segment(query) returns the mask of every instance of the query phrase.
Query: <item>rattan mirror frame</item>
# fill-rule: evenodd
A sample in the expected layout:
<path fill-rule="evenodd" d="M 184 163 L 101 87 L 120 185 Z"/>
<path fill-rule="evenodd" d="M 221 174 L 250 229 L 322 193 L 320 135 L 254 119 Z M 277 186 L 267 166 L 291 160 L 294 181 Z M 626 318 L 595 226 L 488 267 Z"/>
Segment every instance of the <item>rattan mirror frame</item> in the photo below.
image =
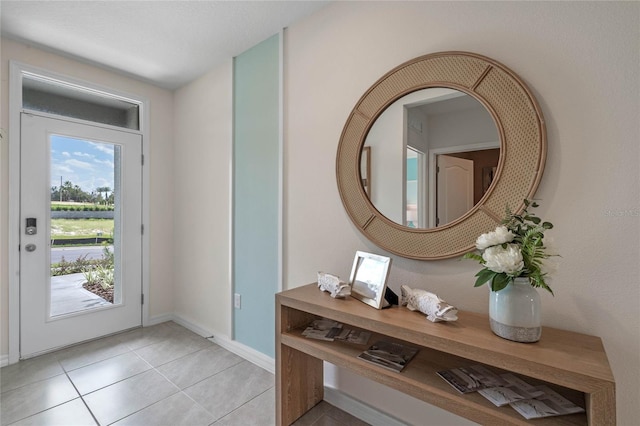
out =
<path fill-rule="evenodd" d="M 403 257 L 421 260 L 433 260 L 455 257 L 472 250 L 476 239 L 480 234 L 493 229 L 504 215 L 506 206 L 517 212 L 524 208 L 523 199 L 532 199 L 540 182 L 546 158 L 546 130 L 541 110 L 533 94 L 516 74 L 500 63 L 484 56 L 467 52 L 440 52 L 419 57 L 404 63 L 392 70 L 380 79 L 360 98 L 346 121 L 338 147 L 336 169 L 338 188 L 343 205 L 355 226 L 373 243 L 390 252 Z M 464 92 L 480 101 L 492 115 L 499 133 L 501 153 L 495 177 L 488 191 L 478 203 L 462 217 L 442 227 L 423 229 L 410 228 L 391 221 L 375 208 L 365 192 L 360 180 L 360 158 L 365 139 L 373 123 L 388 106 L 406 94 L 430 87 L 446 87 Z"/>

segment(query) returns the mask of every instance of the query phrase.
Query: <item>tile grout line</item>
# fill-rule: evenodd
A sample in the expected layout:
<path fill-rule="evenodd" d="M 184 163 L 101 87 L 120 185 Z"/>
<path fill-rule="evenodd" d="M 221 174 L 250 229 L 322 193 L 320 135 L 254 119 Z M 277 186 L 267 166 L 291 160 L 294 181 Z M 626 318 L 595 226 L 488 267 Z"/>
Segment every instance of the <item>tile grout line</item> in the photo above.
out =
<path fill-rule="evenodd" d="M 170 363 L 181 359 L 194 354 L 198 352 L 211 349 L 211 347 L 204 347 L 180 356 L 179 357 L 163 363 L 156 366 L 154 366 L 149 362 L 144 359 L 143 356 L 136 352 L 137 349 L 132 349 L 131 351 L 144 360 L 152 366 L 152 368 L 158 368 Z M 163 343 L 167 340 L 163 340 L 163 341 L 152 344 L 154 345 Z M 153 345 L 148 345 L 147 346 L 139 348 L 138 349 L 148 348 L 148 347 Z"/>
<path fill-rule="evenodd" d="M 107 388 L 118 383 L 120 383 L 137 376 L 153 371 L 161 376 L 177 389 L 177 391 L 158 401 L 154 402 L 126 415 L 123 417 L 115 420 L 107 425 L 111 425 L 144 410 L 149 407 L 175 395 L 181 392 L 180 388 L 161 373 L 151 364 L 134 350 L 130 348 L 130 352 L 147 364 L 150 368 L 141 372 L 137 373 L 95 390 L 85 394 L 88 395 Z M 103 426 L 97 420 L 84 399 L 82 395 L 80 395 L 98 425 Z M 157 343 L 163 343 L 166 339 L 162 341 Z"/>
<path fill-rule="evenodd" d="M 62 375 L 65 374 L 65 373 L 64 369 L 62 372 L 49 377 L 47 377 L 23 384 L 17 387 L 7 390 L 1 391 L 0 394 L 0 398 L 1 400 L 1 395 L 23 388 L 23 387 L 46 381 Z"/>
<path fill-rule="evenodd" d="M 91 409 L 88 405 L 83 396 L 80 392 L 76 385 L 73 381 L 69 376 L 67 370 L 66 372 L 66 369 L 64 374 L 68 377 L 67 378 L 78 394 L 80 399 L 95 422 L 96 425 L 100 425 L 99 421 L 98 420 Z"/>
<path fill-rule="evenodd" d="M 207 350 L 211 348 L 203 348 L 187 354 L 186 354 L 175 359 L 159 365 L 158 366 L 154 366 L 141 355 L 137 353 L 135 349 L 130 349 L 130 351 L 150 366 L 150 369 L 134 375 L 104 387 L 102 389 L 125 380 L 153 370 L 175 387 L 177 391 L 160 400 L 139 409 L 121 418 L 116 420 L 110 424 L 116 423 L 135 414 L 176 395 L 181 393 L 194 402 L 199 407 L 203 409 L 208 413 L 211 414 L 211 413 L 195 401 L 187 394 L 175 383 L 158 370 L 158 368 L 196 353 Z M 145 348 L 157 344 L 163 343 L 170 339 L 163 339 L 162 341 L 140 347 L 139 349 Z M 94 390 L 90 393 L 96 392 Z"/>
<path fill-rule="evenodd" d="M 240 357 L 241 360 L 237 363 L 227 367 L 219 371 L 188 386 L 183 389 L 179 388 L 181 393 L 183 394 L 197 406 L 201 408 L 212 416 L 215 416 L 213 412 L 212 414 L 207 408 L 203 406 L 190 396 L 185 390 L 197 385 L 198 384 L 232 368 L 240 364 L 247 360 L 245 360 Z M 160 371 L 156 371 L 160 374 L 167 380 L 171 383 L 178 387 L 178 385 L 174 383 L 162 373 Z M 226 415 L 215 420 L 212 424 L 216 422 L 230 413 L 227 413 Z M 202 350 L 208 350 L 207 348 Z"/>
<path fill-rule="evenodd" d="M 211 378 L 224 372 L 242 363 L 243 362 L 248 361 L 241 358 L 241 360 L 240 361 L 236 363 L 226 367 L 223 369 L 204 378 L 203 378 L 192 384 L 191 384 L 183 389 L 181 390 L 185 390 L 194 386 L 195 386 L 200 383 Z M 167 380 L 169 380 L 168 377 Z"/>
<path fill-rule="evenodd" d="M 135 349 L 131 349 L 131 351 L 151 365 L 153 368 L 157 368 L 172 362 L 176 361 L 185 357 L 204 350 L 209 350 L 214 346 L 200 348 L 186 354 L 179 356 L 179 357 L 163 363 L 156 366 L 154 366 L 141 355 L 136 351 L 138 350 L 150 347 L 157 344 L 162 344 L 169 339 L 163 339 L 162 341 L 158 342 Z M 219 346 L 215 342 L 214 345 Z M 202 336 L 196 336 L 199 338 Z M 192 340 L 198 340 L 197 338 Z M 188 338 L 191 339 L 190 335 Z"/>
<path fill-rule="evenodd" d="M 182 392 L 178 386 L 163 375 L 154 367 L 141 357 L 137 354 L 135 355 L 139 357 L 151 367 L 148 369 L 128 377 L 110 384 L 101 388 L 88 393 L 85 396 L 96 392 L 100 390 L 105 389 L 111 386 L 137 376 L 154 371 L 160 375 L 172 385 L 178 390 L 164 398 L 154 402 L 139 409 L 120 418 L 115 420 L 107 425 L 111 425 L 131 416 L 143 410 L 177 394 Z M 89 409 L 89 410 L 93 417 L 93 412 Z M 96 424 L 100 425 L 96 418 Z M 83 397 L 83 402 L 87 405 L 86 403 Z"/>
<path fill-rule="evenodd" d="M 72 368 L 67 369 L 63 364 L 63 360 L 57 359 L 64 372 L 69 372 L 73 371 L 93 365 L 116 357 L 124 354 L 128 352 L 132 352 L 132 349 L 127 345 L 123 343 L 122 343 L 127 349 L 126 351 L 111 356 L 107 356 L 106 358 L 90 362 L 87 364 Z"/>
<path fill-rule="evenodd" d="M 175 359 L 159 365 L 155 366 L 152 365 L 139 354 L 133 350 L 131 351 L 134 353 L 151 367 L 151 369 L 144 372 L 147 372 L 153 370 L 178 389 L 178 391 L 166 397 L 147 406 L 141 408 L 111 423 L 113 424 L 136 414 L 152 406 L 161 402 L 178 394 L 182 394 L 195 403 L 199 407 L 206 411 L 207 413 L 212 414 L 194 400 L 180 388 L 177 384 L 172 381 L 164 374 L 157 369 L 172 362 L 173 362 L 194 354 L 203 351 L 211 349 L 209 348 L 203 348 L 198 350 L 184 355 Z M 162 343 L 168 339 L 164 339 L 163 341 L 156 343 Z M 144 347 L 152 346 L 148 345 Z"/>
<path fill-rule="evenodd" d="M 161 402 L 178 394 L 183 392 L 178 388 L 178 391 L 158 401 L 154 402 L 131 413 L 126 415 L 123 417 L 115 420 L 107 425 L 107 426 L 112 425 L 123 420 L 136 414 L 152 406 Z M 177 386 L 173 385 L 176 387 L 177 389 Z"/>
<path fill-rule="evenodd" d="M 234 367 L 235 367 L 244 362 L 251 362 L 239 356 L 240 361 L 225 368 L 190 385 L 181 390 L 181 392 L 198 406 L 213 416 L 215 415 L 195 400 L 188 394 L 184 391 L 193 387 Z M 248 403 L 253 400 L 257 398 L 267 392 L 275 386 L 275 383 L 274 386 L 268 388 L 264 391 L 260 393 L 252 398 L 246 401 L 236 408 L 220 417 L 216 418 L 209 426 L 211 426 L 228 416 L 235 412 Z M 219 348 L 216 350 L 224 350 L 228 352 L 234 354 L 221 346 L 216 344 Z M 160 374 L 172 383 L 171 380 L 158 371 L 159 375 Z M 205 350 L 209 350 L 212 348 L 202 349 Z"/>
<path fill-rule="evenodd" d="M 157 368 L 152 365 L 125 342 L 120 340 L 120 344 L 124 345 L 128 349 L 125 352 L 97 361 L 88 364 L 81 367 L 68 370 L 63 366 L 59 358 L 55 358 L 63 370 L 63 374 L 65 374 L 78 394 L 83 403 L 98 426 L 101 425 L 93 412 L 83 397 L 89 395 L 126 380 L 135 377 L 153 370 L 159 374 L 175 387 L 178 391 L 166 397 L 167 398 L 181 392 L 178 386 L 176 385 L 158 371 Z M 94 390 L 83 395 L 81 393 L 69 375 L 69 373 L 86 367 L 90 367 L 101 362 L 107 361 L 131 352 L 133 354 L 150 367 L 150 368 Z M 144 407 L 137 411 L 114 421 L 112 424 L 143 410 L 156 403 L 155 401 L 154 403 Z M 159 342 L 151 343 L 135 349 L 139 349 L 151 346 L 157 343 L 163 343 L 169 339 L 164 338 Z"/>
<path fill-rule="evenodd" d="M 161 341 L 146 344 L 139 347 L 133 347 L 126 341 L 120 339 L 127 334 L 145 329 L 142 327 L 131 330 L 125 331 L 100 338 L 81 343 L 57 350 L 49 353 L 54 355 L 58 352 L 72 350 L 75 348 L 79 348 L 86 344 L 97 342 L 103 339 L 113 338 L 118 340 L 120 344 L 124 346 L 127 350 L 127 351 L 114 355 L 108 357 L 101 360 L 91 362 L 81 366 L 67 370 L 64 366 L 61 359 L 56 356 L 56 358 L 64 372 L 72 371 L 92 365 L 122 355 L 127 352 L 134 352 L 138 357 L 143 358 L 135 351 L 157 344 L 162 343 L 168 340 L 165 336 Z M 169 326 L 163 325 L 162 328 L 172 328 Z M 155 326 L 153 327 L 161 326 L 164 322 Z M 177 330 L 173 330 L 173 332 L 180 332 Z M 112 345 L 110 348 L 114 347 L 116 345 Z"/>
<path fill-rule="evenodd" d="M 110 386 L 120 383 L 131 378 L 139 376 L 152 370 L 154 367 L 150 365 L 147 361 L 141 358 L 140 359 L 145 363 L 150 366 L 150 368 L 131 375 L 127 377 L 117 380 L 116 381 L 103 386 L 86 393 L 83 395 L 79 392 L 81 397 L 83 397 L 94 393 L 107 388 Z M 70 377 L 70 379 L 73 384 L 73 381 Z M 138 356 L 137 353 L 136 356 Z"/>
<path fill-rule="evenodd" d="M 275 387 L 275 383 L 274 386 L 270 387 L 264 391 L 258 394 L 252 398 L 246 401 L 242 404 L 234 409 L 232 411 L 217 419 L 212 423 L 208 426 L 212 426 L 219 421 L 231 415 L 252 401 L 256 399 L 261 396 Z"/>
<path fill-rule="evenodd" d="M 15 388 L 4 391 L 0 391 L 0 406 L 2 401 L 2 396 L 10 392 L 16 391 L 25 387 L 46 381 L 65 374 L 65 370 L 64 369 L 57 358 L 54 358 L 55 361 L 62 370 L 62 373 L 56 374 L 52 376 L 33 381 L 34 382 L 29 382 Z M 44 412 L 50 409 L 54 408 L 63 404 L 70 401 L 66 401 L 48 408 L 37 412 L 25 417 L 18 419 L 11 423 L 12 424 Z"/>
<path fill-rule="evenodd" d="M 22 387 L 45 381 L 60 376 L 65 375 L 67 379 L 77 393 L 77 397 L 71 399 L 52 406 L 45 409 L 21 418 L 17 419 L 13 422 L 8 425 L 9 426 L 16 423 L 27 419 L 45 412 L 61 406 L 77 399 L 81 399 L 83 403 L 86 407 L 89 412 L 99 426 L 99 424 L 93 415 L 93 414 L 85 402 L 77 388 L 71 379 L 68 375 L 66 371 L 63 370 L 63 373 L 47 378 L 40 380 L 38 380 L 8 391 L 7 392 L 22 388 Z M 60 363 L 59 362 L 56 358 L 56 362 Z"/>

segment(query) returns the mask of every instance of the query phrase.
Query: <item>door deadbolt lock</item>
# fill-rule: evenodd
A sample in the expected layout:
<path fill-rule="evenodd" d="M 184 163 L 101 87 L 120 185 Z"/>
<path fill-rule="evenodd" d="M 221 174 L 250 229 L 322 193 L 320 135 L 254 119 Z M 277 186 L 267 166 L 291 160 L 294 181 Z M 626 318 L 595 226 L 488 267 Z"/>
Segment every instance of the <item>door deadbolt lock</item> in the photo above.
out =
<path fill-rule="evenodd" d="M 26 235 L 33 235 L 37 234 L 37 231 L 36 218 L 26 218 L 26 224 L 25 231 Z"/>
<path fill-rule="evenodd" d="M 36 250 L 36 245 L 34 244 L 28 244 L 25 246 L 25 250 L 28 252 L 32 252 Z"/>

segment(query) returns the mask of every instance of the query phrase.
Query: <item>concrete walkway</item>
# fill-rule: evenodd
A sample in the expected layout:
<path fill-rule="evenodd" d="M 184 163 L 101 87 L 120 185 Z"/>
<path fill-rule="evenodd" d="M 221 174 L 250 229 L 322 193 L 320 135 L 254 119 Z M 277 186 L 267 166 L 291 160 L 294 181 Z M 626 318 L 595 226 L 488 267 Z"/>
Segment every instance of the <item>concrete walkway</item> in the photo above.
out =
<path fill-rule="evenodd" d="M 82 273 L 51 277 L 51 316 L 56 316 L 90 309 L 111 304 L 97 295 L 83 288 L 82 284 L 86 281 Z"/>

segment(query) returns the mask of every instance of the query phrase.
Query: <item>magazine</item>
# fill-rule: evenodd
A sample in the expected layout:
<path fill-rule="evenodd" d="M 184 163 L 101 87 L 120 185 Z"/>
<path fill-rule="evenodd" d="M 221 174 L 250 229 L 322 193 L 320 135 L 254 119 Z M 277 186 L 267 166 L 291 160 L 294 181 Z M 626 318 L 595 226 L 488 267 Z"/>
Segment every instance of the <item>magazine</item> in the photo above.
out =
<path fill-rule="evenodd" d="M 542 385 L 535 388 L 537 391 L 541 391 L 544 394 L 534 399 L 527 399 L 509 403 L 515 410 L 528 420 L 530 419 L 571 414 L 584 412 L 585 410 L 560 395 L 545 385 Z"/>
<path fill-rule="evenodd" d="M 533 399 L 541 396 L 545 393 L 510 373 L 506 373 L 499 376 L 508 383 L 502 386 L 481 389 L 478 392 L 483 396 L 497 406 L 503 406 L 515 401 L 526 399 Z"/>
<path fill-rule="evenodd" d="M 342 324 L 335 321 L 323 318 L 313 321 L 302 333 L 303 336 L 319 340 L 334 341 L 335 336 L 341 333 L 342 329 Z"/>
<path fill-rule="evenodd" d="M 347 343 L 363 345 L 368 343 L 369 339 L 371 336 L 371 332 L 366 331 L 362 330 L 358 330 L 343 328 L 339 334 L 335 336 L 335 340 L 343 341 Z"/>
<path fill-rule="evenodd" d="M 376 342 L 358 356 L 358 358 L 396 372 L 402 371 L 409 361 L 418 353 L 419 349 L 408 345 L 384 340 L 381 340 Z"/>
<path fill-rule="evenodd" d="M 483 389 L 508 385 L 506 381 L 499 376 L 482 365 L 475 365 L 468 367 L 463 367 L 440 371 L 436 373 L 459 392 L 464 394 L 478 391 Z"/>
<path fill-rule="evenodd" d="M 346 328 L 341 323 L 324 318 L 312 322 L 302 333 L 303 336 L 314 339 L 328 341 L 341 341 L 353 344 L 367 344 L 371 335 L 371 332 Z"/>
<path fill-rule="evenodd" d="M 482 365 L 474 365 L 469 367 L 463 367 L 440 371 L 436 373 L 458 391 L 463 394 L 471 393 L 476 391 L 497 406 L 504 406 L 508 404 L 528 420 L 538 418 L 571 414 L 584 412 L 585 410 L 565 398 L 545 385 L 533 386 L 511 373 L 506 373 L 498 375 Z"/>

